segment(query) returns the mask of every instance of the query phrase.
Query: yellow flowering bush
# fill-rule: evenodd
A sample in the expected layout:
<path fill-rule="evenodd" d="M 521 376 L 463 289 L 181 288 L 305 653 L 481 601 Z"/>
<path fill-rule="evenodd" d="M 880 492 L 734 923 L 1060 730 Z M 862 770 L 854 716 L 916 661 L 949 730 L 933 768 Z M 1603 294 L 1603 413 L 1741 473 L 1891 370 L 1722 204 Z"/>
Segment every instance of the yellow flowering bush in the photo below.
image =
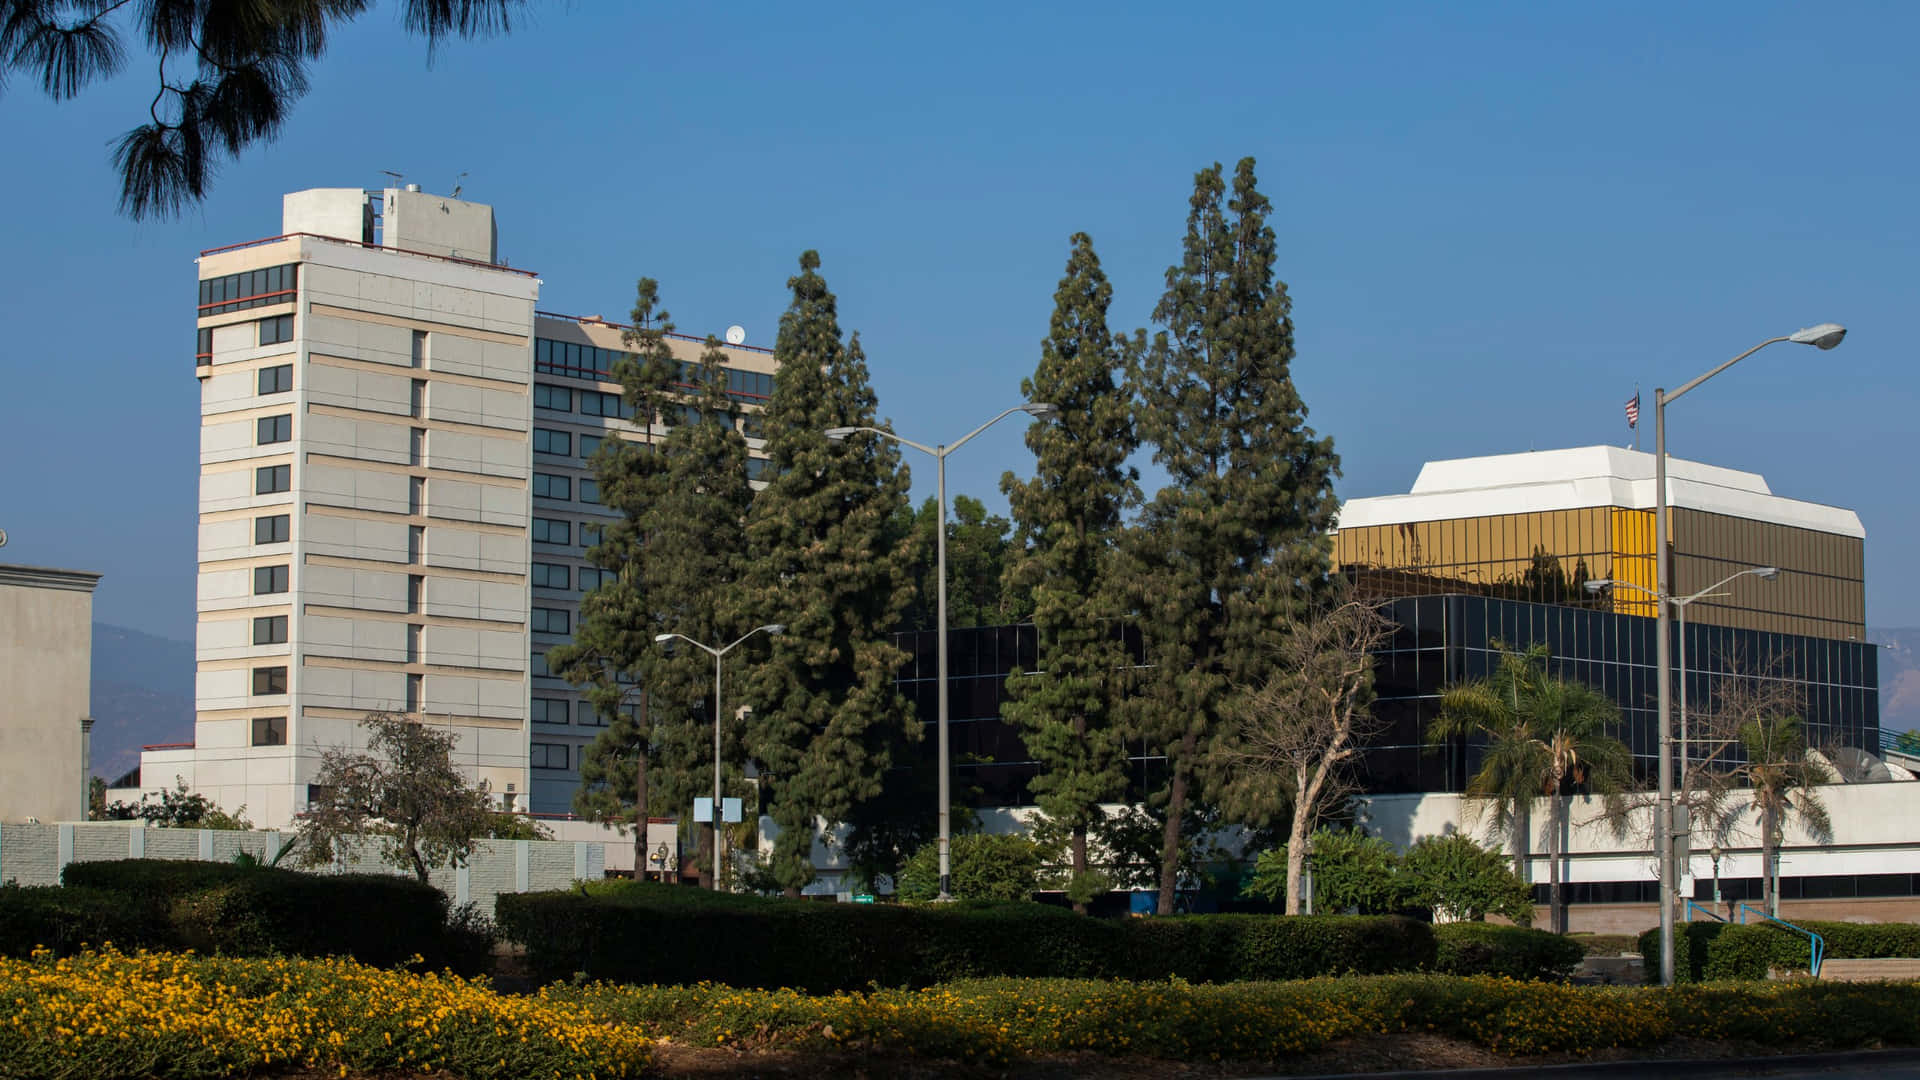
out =
<path fill-rule="evenodd" d="M 229 1076 L 277 1066 L 347 1072 L 444 1070 L 460 1077 L 618 1077 L 638 1074 L 651 1062 L 651 1043 L 639 1029 L 554 1000 L 494 994 L 481 980 L 371 968 L 344 959 L 212 958 L 190 954 L 122 953 L 110 949 L 62 959 L 42 950 L 28 959 L 0 959 L 0 1077 Z"/>
<path fill-rule="evenodd" d="M 1001 1065 L 1023 1054 L 1073 1052 L 1190 1060 L 1278 1061 L 1317 1049 L 1334 1040 L 1371 1033 L 1433 1032 L 1516 1055 L 1583 1054 L 1602 1049 L 1651 1046 L 1679 1034 L 1815 1047 L 1920 1043 L 1920 986 L 1724 985 L 1678 989 L 1580 987 L 1503 978 L 1409 975 L 1224 984 L 1035 979 L 970 980 L 917 990 L 888 990 L 813 996 L 789 990 L 743 990 L 708 984 L 673 987 L 594 984 L 548 987 L 539 997 L 694 1045 L 860 1048 Z"/>

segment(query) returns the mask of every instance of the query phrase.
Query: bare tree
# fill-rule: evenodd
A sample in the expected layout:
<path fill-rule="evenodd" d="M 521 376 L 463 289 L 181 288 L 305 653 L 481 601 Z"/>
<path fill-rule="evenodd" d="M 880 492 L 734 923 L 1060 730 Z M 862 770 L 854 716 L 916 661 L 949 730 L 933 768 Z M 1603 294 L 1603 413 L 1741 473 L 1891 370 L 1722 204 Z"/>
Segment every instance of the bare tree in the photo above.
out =
<path fill-rule="evenodd" d="M 1302 904 L 1302 878 L 1310 837 L 1322 817 L 1351 787 L 1348 766 L 1381 725 L 1372 712 L 1374 651 L 1392 633 L 1392 626 L 1373 604 L 1349 598 L 1309 621 L 1291 623 L 1275 658 L 1274 674 L 1245 697 L 1233 758 L 1260 771 L 1278 774 L 1294 802 L 1287 849 L 1285 913 L 1299 914 Z"/>

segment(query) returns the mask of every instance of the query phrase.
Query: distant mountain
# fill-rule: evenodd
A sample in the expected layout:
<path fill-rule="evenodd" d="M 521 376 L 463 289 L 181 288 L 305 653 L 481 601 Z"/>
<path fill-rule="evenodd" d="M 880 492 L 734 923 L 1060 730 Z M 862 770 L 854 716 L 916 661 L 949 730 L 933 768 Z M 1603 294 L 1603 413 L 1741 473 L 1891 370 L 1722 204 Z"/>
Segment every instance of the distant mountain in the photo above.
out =
<path fill-rule="evenodd" d="M 138 764 L 141 745 L 188 741 L 194 737 L 194 698 L 195 656 L 193 643 L 169 639 L 97 622 L 92 626 L 91 709 L 95 722 L 92 732 L 92 772 L 111 781 Z"/>
<path fill-rule="evenodd" d="M 1879 673 L 1881 725 L 1885 730 L 1920 730 L 1920 628 L 1869 630 L 1868 641 L 1885 646 L 1879 654 Z"/>

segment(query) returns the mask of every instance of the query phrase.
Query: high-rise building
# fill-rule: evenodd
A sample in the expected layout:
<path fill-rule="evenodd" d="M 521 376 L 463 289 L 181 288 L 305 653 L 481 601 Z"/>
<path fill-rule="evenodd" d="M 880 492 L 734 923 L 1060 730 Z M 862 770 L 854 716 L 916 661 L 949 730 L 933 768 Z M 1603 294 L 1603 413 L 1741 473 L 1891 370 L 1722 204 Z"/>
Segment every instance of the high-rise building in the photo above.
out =
<path fill-rule="evenodd" d="M 255 823 L 282 826 L 303 809 L 324 751 L 360 745 L 357 721 L 373 710 L 400 712 L 455 733 L 459 763 L 514 807 L 565 813 L 578 780 L 579 755 L 602 723 L 574 690 L 546 674 L 545 649 L 570 638 L 582 595 L 599 581 L 584 555 L 605 519 L 586 458 L 600 439 L 641 435 L 610 374 L 625 328 L 605 320 L 536 312 L 541 280 L 500 260 L 492 207 L 407 189 L 314 189 L 285 196 L 281 235 L 201 253 L 195 368 L 202 388 L 195 742 L 143 753 L 142 787 L 157 790 L 179 776 L 229 810 L 244 805 Z M 745 405 L 743 425 L 758 456 L 754 413 L 770 391 L 774 363 L 766 350 L 726 345 L 730 391 Z M 698 359 L 700 340 L 678 337 L 670 343 L 684 363 Z"/>

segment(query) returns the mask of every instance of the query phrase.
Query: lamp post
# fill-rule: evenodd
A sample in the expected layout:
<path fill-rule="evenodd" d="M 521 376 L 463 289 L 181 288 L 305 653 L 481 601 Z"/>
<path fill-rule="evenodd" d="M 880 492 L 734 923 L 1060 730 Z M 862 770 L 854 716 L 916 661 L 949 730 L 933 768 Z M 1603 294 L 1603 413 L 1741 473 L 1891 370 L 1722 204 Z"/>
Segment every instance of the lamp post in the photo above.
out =
<path fill-rule="evenodd" d="M 1710 850 L 1713 872 L 1714 889 L 1713 894 L 1714 908 L 1717 915 L 1722 900 L 1720 870 L 1722 851 L 1717 836 L 1711 844 Z"/>
<path fill-rule="evenodd" d="M 1656 829 L 1666 841 L 1662 846 L 1660 932 L 1662 985 L 1671 986 L 1674 981 L 1674 902 L 1676 886 L 1672 845 L 1672 718 L 1670 713 L 1669 632 L 1666 604 L 1656 604 L 1657 707 L 1659 718 L 1659 798 Z M 1783 342 L 1812 345 L 1824 351 L 1837 346 L 1847 333 L 1844 327 L 1833 323 L 1823 323 L 1764 341 L 1686 383 L 1670 394 L 1660 387 L 1655 390 L 1655 594 L 1666 595 L 1669 591 L 1667 510 L 1668 503 L 1664 412 L 1666 405 L 1764 347 Z"/>
<path fill-rule="evenodd" d="M 1005 410 L 949 445 L 931 446 L 903 438 L 892 432 L 866 426 L 834 427 L 824 433 L 830 440 L 841 441 L 858 432 L 868 432 L 931 455 L 936 460 L 938 517 L 936 540 L 937 558 L 937 656 L 938 844 L 939 891 L 937 900 L 950 900 L 950 780 L 946 533 L 946 459 L 951 453 L 988 428 L 1015 413 L 1025 413 L 1039 420 L 1058 414 L 1057 405 L 1045 403 L 1028 403 Z"/>
<path fill-rule="evenodd" d="M 1751 576 L 1770 581 L 1776 579 L 1780 571 L 1775 567 L 1757 567 L 1737 571 L 1712 585 L 1686 596 L 1665 598 L 1675 609 L 1678 645 L 1677 669 L 1679 729 L 1678 746 L 1681 771 L 1680 783 L 1684 791 L 1687 784 L 1687 769 L 1690 764 L 1686 677 L 1687 665 L 1686 646 L 1686 607 L 1701 599 L 1724 596 L 1716 590 L 1743 576 Z M 1609 579 L 1586 581 L 1587 591 L 1596 593 L 1607 586 L 1624 586 L 1652 597 L 1658 602 L 1661 598 L 1651 590 L 1632 582 Z"/>
<path fill-rule="evenodd" d="M 724 655 L 757 634 L 765 631 L 770 637 L 784 632 L 785 626 L 778 624 L 769 624 L 754 628 L 727 646 L 716 649 L 679 633 L 656 634 L 655 643 L 665 645 L 676 639 L 683 641 L 710 654 L 714 659 L 714 763 L 711 829 L 712 829 L 713 889 L 719 892 L 722 888 L 722 830 L 722 749 L 721 662 Z"/>

